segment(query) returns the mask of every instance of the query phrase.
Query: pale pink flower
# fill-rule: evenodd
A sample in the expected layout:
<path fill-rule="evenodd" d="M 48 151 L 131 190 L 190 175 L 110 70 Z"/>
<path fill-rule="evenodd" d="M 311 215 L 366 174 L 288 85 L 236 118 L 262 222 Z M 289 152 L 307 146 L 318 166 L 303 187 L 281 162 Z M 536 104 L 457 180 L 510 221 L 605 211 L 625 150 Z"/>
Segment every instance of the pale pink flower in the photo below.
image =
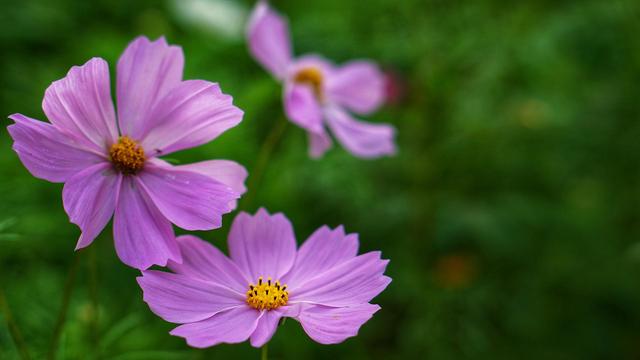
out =
<path fill-rule="evenodd" d="M 251 346 L 260 347 L 272 338 L 281 319 L 287 317 L 296 319 L 312 339 L 323 344 L 334 344 L 356 335 L 359 329 L 380 307 L 369 302 L 385 289 L 392 279 L 383 274 L 389 260 L 381 260 L 379 251 L 358 255 L 358 238 L 356 234 L 346 234 L 341 226 L 333 230 L 325 226 L 318 229 L 297 250 L 294 232 L 288 219 L 282 214 L 271 215 L 261 208 L 254 216 L 241 212 L 233 222 L 228 239 L 230 258 L 210 244 L 194 236 L 180 236 L 178 242 L 184 259 L 181 264 L 170 262 L 168 266 L 174 273 L 149 270 L 137 279 L 143 290 L 145 300 L 153 312 L 167 321 L 182 324 L 171 331 L 172 335 L 184 337 L 189 345 L 200 348 L 212 346 L 221 343 L 238 343 L 250 339 Z"/>
<path fill-rule="evenodd" d="M 9 117 L 16 122 L 7 128 L 14 141 L 13 147 L 27 169 L 36 177 L 50 181 L 64 183 L 63 203 L 70 220 L 83 230 L 75 249 L 84 248 L 92 243 L 113 216 L 113 232 L 116 251 L 121 260 L 129 266 L 145 269 L 155 264 L 164 266 L 168 260 L 181 262 L 181 254 L 173 232 L 172 223 L 187 230 L 207 230 L 221 227 L 222 215 L 231 211 L 240 195 L 246 191 L 243 183 L 248 173 L 240 164 L 225 160 L 215 160 L 174 167 L 157 157 L 209 142 L 242 120 L 243 112 L 232 104 L 232 97 L 222 93 L 218 84 L 200 80 L 183 80 L 183 53 L 180 47 L 168 45 L 164 38 L 151 42 L 145 37 L 138 37 L 128 46 L 118 61 L 116 86 L 117 116 L 112 102 L 108 64 L 104 59 L 94 58 L 83 65 L 72 67 L 66 77 L 51 84 L 44 94 L 43 109 L 50 123 L 39 121 L 17 113 Z"/>

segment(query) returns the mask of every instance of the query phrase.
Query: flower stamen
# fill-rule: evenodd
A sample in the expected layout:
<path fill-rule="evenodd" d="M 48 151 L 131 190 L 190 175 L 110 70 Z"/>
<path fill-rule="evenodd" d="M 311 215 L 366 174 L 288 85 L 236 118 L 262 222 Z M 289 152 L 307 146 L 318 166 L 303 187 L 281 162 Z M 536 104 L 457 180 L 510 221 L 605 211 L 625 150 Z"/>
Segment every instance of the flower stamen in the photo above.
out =
<path fill-rule="evenodd" d="M 301 84 L 305 84 L 310 85 L 313 90 L 316 97 L 322 102 L 324 96 L 322 91 L 323 83 L 323 76 L 320 70 L 314 67 L 308 67 L 302 69 L 295 74 L 294 78 L 294 82 Z"/>
<path fill-rule="evenodd" d="M 247 296 L 247 304 L 252 307 L 258 310 L 271 310 L 287 304 L 288 300 L 288 292 L 286 291 L 287 285 L 281 286 L 280 282 L 278 281 L 273 282 L 271 277 L 267 277 L 267 283 L 263 282 L 263 278 L 262 276 L 258 278 L 257 285 L 249 284 L 249 289 L 246 294 Z"/>
<path fill-rule="evenodd" d="M 117 170 L 126 175 L 133 175 L 143 169 L 146 158 L 143 148 L 135 141 L 127 136 L 121 136 L 118 140 L 118 142 L 112 145 L 109 151 L 110 160 Z"/>

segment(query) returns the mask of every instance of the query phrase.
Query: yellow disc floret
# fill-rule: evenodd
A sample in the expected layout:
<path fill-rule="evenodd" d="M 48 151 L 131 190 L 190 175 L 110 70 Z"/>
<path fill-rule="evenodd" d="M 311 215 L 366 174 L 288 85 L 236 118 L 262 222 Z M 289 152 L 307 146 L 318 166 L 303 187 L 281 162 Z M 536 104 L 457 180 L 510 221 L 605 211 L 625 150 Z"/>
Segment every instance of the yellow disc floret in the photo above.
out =
<path fill-rule="evenodd" d="M 133 175 L 140 171 L 144 166 L 145 160 L 146 160 L 143 148 L 135 141 L 127 136 L 123 136 L 118 139 L 118 142 L 112 145 L 109 151 L 110 160 L 117 170 L 126 175 Z"/>
<path fill-rule="evenodd" d="M 315 95 L 318 99 L 318 100 L 322 101 L 323 97 L 322 87 L 323 85 L 323 76 L 320 70 L 314 67 L 308 67 L 300 70 L 295 74 L 294 78 L 294 82 L 301 84 L 307 84 L 311 86 L 313 90 Z"/>
<path fill-rule="evenodd" d="M 288 300 L 288 292 L 286 291 L 287 285 L 281 286 L 280 281 L 273 282 L 270 276 L 265 283 L 261 275 L 258 280 L 257 285 L 249 284 L 249 289 L 246 294 L 247 296 L 247 304 L 252 307 L 258 310 L 271 310 L 287 304 Z"/>

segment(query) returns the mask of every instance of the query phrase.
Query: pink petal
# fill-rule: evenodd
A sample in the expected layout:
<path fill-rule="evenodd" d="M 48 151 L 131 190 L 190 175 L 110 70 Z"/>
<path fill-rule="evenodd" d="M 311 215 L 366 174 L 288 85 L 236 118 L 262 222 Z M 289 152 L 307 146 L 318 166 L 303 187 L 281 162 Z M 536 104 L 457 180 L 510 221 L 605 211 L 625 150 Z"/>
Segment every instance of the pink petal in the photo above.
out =
<path fill-rule="evenodd" d="M 389 260 L 380 260 L 380 252 L 370 252 L 341 263 L 324 272 L 311 275 L 308 281 L 299 280 L 303 285 L 295 288 L 291 287 L 289 304 L 302 303 L 307 303 L 338 307 L 356 305 L 368 302 L 384 290 L 391 280 L 383 274 Z"/>
<path fill-rule="evenodd" d="M 357 113 L 364 114 L 369 113 L 375 110 L 384 102 L 385 82 L 384 76 L 375 63 L 368 61 L 353 61 L 335 70 L 327 80 L 327 90 L 329 98 L 334 102 L 348 109 Z"/>
<path fill-rule="evenodd" d="M 321 274 L 346 261 L 356 257 L 358 249 L 358 238 L 356 234 L 346 235 L 342 226 L 332 231 L 328 226 L 323 226 L 314 232 L 302 245 L 299 249 L 294 265 L 282 281 L 288 285 L 292 289 L 301 286 L 306 281 L 310 280 L 317 275 Z"/>
<path fill-rule="evenodd" d="M 237 215 L 232 225 L 228 236 L 230 257 L 245 273 L 248 278 L 254 283 L 260 275 L 266 278 L 270 276 L 276 281 L 292 267 L 296 254 L 296 245 L 295 236 L 290 222 L 282 213 L 270 215 L 265 209 L 261 209 L 253 216 L 243 212 Z"/>
<path fill-rule="evenodd" d="M 285 87 L 284 101 L 286 116 L 294 123 L 310 132 L 319 133 L 323 132 L 322 115 L 322 109 L 314 94 L 313 90 L 309 85 L 288 83 Z"/>
<path fill-rule="evenodd" d="M 394 141 L 395 133 L 395 128 L 387 124 L 377 124 L 362 122 L 353 118 L 343 110 L 336 107 L 326 109 L 326 113 L 328 124 L 338 141 L 349 151 L 355 155 L 364 158 L 373 158 L 382 156 L 395 154 L 396 148 Z"/>
<path fill-rule="evenodd" d="M 247 170 L 241 165 L 233 161 L 225 160 L 211 160 L 201 162 L 176 166 L 177 169 L 195 172 L 208 176 L 219 182 L 228 186 L 239 195 L 245 194 L 246 190 L 245 181 L 248 175 Z M 229 205 L 231 209 L 235 209 L 237 206 L 237 201 L 233 200 Z"/>
<path fill-rule="evenodd" d="M 380 306 L 366 303 L 350 307 L 346 307 L 336 308 L 320 306 L 304 306 L 303 309 L 296 318 L 301 324 L 305 332 L 315 341 L 322 344 L 336 344 L 342 342 L 350 337 L 356 336 L 360 327 L 370 319 L 380 308 Z"/>
<path fill-rule="evenodd" d="M 208 230 L 220 227 L 222 223 L 222 215 L 231 211 L 228 203 L 240 197 L 230 187 L 202 174 L 178 169 L 171 167 L 160 167 L 147 164 L 144 170 L 137 176 L 138 182 L 162 214 L 170 221 L 180 227 L 189 230 Z"/>
<path fill-rule="evenodd" d="M 147 122 L 149 129 L 142 141 L 142 145 L 149 155 L 163 155 L 180 150 L 197 146 L 211 141 L 230 128 L 234 127 L 242 120 L 243 112 L 232 104 L 232 97 L 222 93 L 218 84 L 200 80 L 188 80 L 180 83 L 176 86 L 164 97 L 153 108 Z"/>
<path fill-rule="evenodd" d="M 271 340 L 277 329 L 279 322 L 283 315 L 280 309 L 276 309 L 268 311 L 263 311 L 263 314 L 259 321 L 257 326 L 250 338 L 250 342 L 252 346 L 257 348 L 261 347 L 269 341 Z"/>
<path fill-rule="evenodd" d="M 177 169 L 199 173 L 210 177 L 230 187 L 234 191 L 239 194 L 244 194 L 247 190 L 244 183 L 248 175 L 247 170 L 241 165 L 234 161 L 226 160 L 210 160 L 189 164 L 176 166 Z"/>
<path fill-rule="evenodd" d="M 183 235 L 176 239 L 182 255 L 182 263 L 169 262 L 168 267 L 176 273 L 190 277 L 208 281 L 223 286 L 225 286 L 243 294 L 248 290 L 249 283 L 254 281 L 245 278 L 241 270 L 226 256 L 221 251 L 211 244 L 192 235 Z"/>
<path fill-rule="evenodd" d="M 104 162 L 92 166 L 71 177 L 64 185 L 63 194 L 63 201 L 65 210 L 70 218 L 71 222 L 79 226 L 82 232 L 77 244 L 76 250 L 86 247 L 97 237 L 109 221 L 113 214 L 120 185 L 123 176 L 113 171 L 111 164 Z"/>
<path fill-rule="evenodd" d="M 332 72 L 333 66 L 330 62 L 318 55 L 305 55 L 294 62 L 288 71 L 288 79 L 285 84 L 284 97 L 285 112 L 290 120 L 307 131 L 309 140 L 309 155 L 313 158 L 320 158 L 332 145 L 331 139 L 325 130 L 323 122 L 323 105 L 318 99 L 312 88 L 307 84 L 296 84 L 295 81 L 296 74 L 300 71 L 310 68 L 318 70 L 323 76 L 322 90 L 320 91 L 325 92 L 324 83 Z"/>
<path fill-rule="evenodd" d="M 169 260 L 180 262 L 181 258 L 179 249 L 175 241 L 173 230 L 170 222 L 160 212 L 150 199 L 142 192 L 134 176 L 124 176 L 117 203 L 113 225 L 114 229 L 114 240 L 117 254 L 124 263 L 137 269 L 144 270 L 153 265 L 165 266 Z"/>
<path fill-rule="evenodd" d="M 247 340 L 254 331 L 262 314 L 258 311 L 245 305 L 221 312 L 205 320 L 200 321 L 179 326 L 170 332 L 171 335 L 182 337 L 186 339 L 188 345 L 198 348 L 203 348 L 213 346 L 222 343 L 239 343 Z"/>
<path fill-rule="evenodd" d="M 309 157 L 316 159 L 322 157 L 332 146 L 332 141 L 330 137 L 324 129 L 319 133 L 308 132 L 309 144 Z"/>
<path fill-rule="evenodd" d="M 13 148 L 26 168 L 36 177 L 53 182 L 65 182 L 72 176 L 88 167 L 106 160 L 92 151 L 84 149 L 79 145 L 75 139 L 59 132 L 53 125 L 18 114 L 14 114 L 8 117 L 15 121 L 15 124 L 9 126 L 8 130 L 14 141 Z"/>
<path fill-rule="evenodd" d="M 253 11 L 249 21 L 247 33 L 250 52 L 255 59 L 278 79 L 282 79 L 285 75 L 292 57 L 291 44 L 288 25 L 285 19 L 277 13 L 271 9 L 266 1 L 259 1 Z"/>
<path fill-rule="evenodd" d="M 48 119 L 60 132 L 74 136 L 88 146 L 99 152 L 106 152 L 109 146 L 117 140 L 118 134 L 115 113 L 110 92 L 110 76 L 107 62 L 99 58 L 93 58 L 81 66 L 75 66 L 70 69 L 66 77 L 51 84 L 45 92 L 43 103 L 43 109 Z"/>
<path fill-rule="evenodd" d="M 143 291 L 143 299 L 154 313 L 167 321 L 177 323 L 185 323 L 205 320 L 218 313 L 244 304 L 245 298 L 244 294 L 238 293 L 228 288 L 186 276 L 159 271 L 148 270 L 143 272 L 142 276 L 136 278 Z"/>
<path fill-rule="evenodd" d="M 169 46 L 164 37 L 152 42 L 142 35 L 130 43 L 119 59 L 117 66 L 117 97 L 118 117 L 121 133 L 137 140 L 141 139 L 151 126 L 149 123 L 148 118 L 155 104 L 165 96 L 170 90 L 181 82 L 183 73 L 184 59 L 181 47 L 175 46 Z"/>

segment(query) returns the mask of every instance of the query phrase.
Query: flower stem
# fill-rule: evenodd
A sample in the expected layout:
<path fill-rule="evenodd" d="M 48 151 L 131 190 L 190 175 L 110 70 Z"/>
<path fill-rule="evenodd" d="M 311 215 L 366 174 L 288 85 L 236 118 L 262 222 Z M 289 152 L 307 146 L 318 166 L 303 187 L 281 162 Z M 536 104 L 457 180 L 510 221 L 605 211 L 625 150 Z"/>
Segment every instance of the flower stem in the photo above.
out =
<path fill-rule="evenodd" d="M 57 320 L 55 324 L 52 338 L 47 357 L 49 359 L 55 359 L 56 352 L 58 344 L 66 319 L 67 312 L 70 302 L 71 296 L 75 282 L 76 273 L 79 266 L 80 254 L 76 253 L 72 261 L 65 284 L 61 307 L 59 311 Z"/>
<path fill-rule="evenodd" d="M 5 296 L 3 288 L 0 285 L 0 311 L 3 315 L 7 324 L 7 326 L 20 356 L 24 360 L 29 360 L 30 356 L 26 345 L 22 337 L 21 333 L 13 316 Z"/>
<path fill-rule="evenodd" d="M 282 137 L 287 127 L 288 121 L 286 118 L 282 117 L 272 128 L 271 132 L 267 136 L 260 149 L 258 158 L 255 165 L 250 174 L 247 186 L 248 190 L 243 200 L 241 208 L 250 210 L 258 186 L 273 152 L 276 146 Z"/>
<path fill-rule="evenodd" d="M 265 343 L 261 349 L 261 360 L 267 360 L 268 358 L 268 343 Z"/>

